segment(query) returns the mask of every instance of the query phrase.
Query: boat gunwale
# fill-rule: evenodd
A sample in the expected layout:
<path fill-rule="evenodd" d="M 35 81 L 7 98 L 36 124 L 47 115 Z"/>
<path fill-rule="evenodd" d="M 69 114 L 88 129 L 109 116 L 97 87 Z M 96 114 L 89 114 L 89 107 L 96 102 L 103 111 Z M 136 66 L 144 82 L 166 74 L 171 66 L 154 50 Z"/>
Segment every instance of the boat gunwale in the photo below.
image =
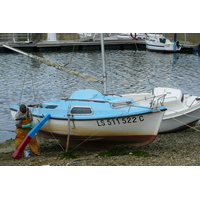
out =
<path fill-rule="evenodd" d="M 190 113 L 195 112 L 200 110 L 199 104 L 197 106 L 197 104 L 192 107 L 188 108 L 184 110 L 176 111 L 170 111 L 173 113 L 167 114 L 168 116 L 167 115 L 165 119 L 165 116 L 163 117 L 164 121 L 166 119 L 170 119 L 173 115 L 176 115 L 172 118 L 177 118 L 185 115 L 189 115 Z M 191 118 L 193 117 L 194 118 L 199 116 L 193 116 Z M 190 109 L 191 108 L 193 109 Z M 200 117 L 199 118 L 200 120 Z"/>

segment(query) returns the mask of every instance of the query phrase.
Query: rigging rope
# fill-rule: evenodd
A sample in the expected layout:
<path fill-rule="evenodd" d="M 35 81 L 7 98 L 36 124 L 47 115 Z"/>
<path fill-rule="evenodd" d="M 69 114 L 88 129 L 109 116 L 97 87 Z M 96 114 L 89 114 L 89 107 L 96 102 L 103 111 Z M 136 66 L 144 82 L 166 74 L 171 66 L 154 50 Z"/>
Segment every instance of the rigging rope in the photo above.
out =
<path fill-rule="evenodd" d="M 26 69 L 25 72 L 23 76 L 22 88 L 21 91 L 18 104 L 20 105 L 21 104 L 23 92 L 26 78 Z"/>
<path fill-rule="evenodd" d="M 47 128 L 50 133 L 56 141 L 63 151 L 65 151 L 65 150 L 59 142 L 58 139 L 57 140 L 53 133 L 48 129 L 50 128 Z"/>
<path fill-rule="evenodd" d="M 30 65 L 30 59 L 28 56 L 28 59 L 26 69 L 23 76 L 22 88 L 21 90 L 18 104 L 20 105 L 22 102 L 22 98 L 25 85 L 27 78 L 27 73 L 28 75 L 27 71 L 30 71 L 31 80 L 31 84 L 33 93 L 34 104 L 35 102 L 35 92 L 33 78 L 33 74 L 32 67 Z"/>
<path fill-rule="evenodd" d="M 171 118 L 178 122 L 184 125 L 185 126 L 186 126 L 198 132 L 200 132 L 200 130 L 193 127 L 180 121 L 180 120 L 173 118 Z"/>
<path fill-rule="evenodd" d="M 34 79 L 33 75 L 33 71 L 32 66 L 29 65 L 31 73 L 30 76 L 31 74 L 31 82 L 33 94 L 34 99 L 33 102 L 36 103 L 36 102 L 35 99 L 36 101 L 35 94 L 35 89 L 33 79 Z M 30 64 L 30 60 L 28 57 L 29 62 Z"/>

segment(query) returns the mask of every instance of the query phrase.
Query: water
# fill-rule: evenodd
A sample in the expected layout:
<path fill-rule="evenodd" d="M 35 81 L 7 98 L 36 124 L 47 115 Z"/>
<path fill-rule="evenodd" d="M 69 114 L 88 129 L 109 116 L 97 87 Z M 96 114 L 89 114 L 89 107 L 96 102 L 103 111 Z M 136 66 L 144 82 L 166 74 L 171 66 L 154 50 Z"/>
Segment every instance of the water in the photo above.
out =
<path fill-rule="evenodd" d="M 9 107 L 14 104 L 24 103 L 29 104 L 47 101 L 52 98 L 66 98 L 75 90 L 91 88 L 103 92 L 103 84 L 97 83 L 87 82 L 70 74 L 42 64 L 23 55 L 15 53 L 4 54 L 3 52 L 0 56 L 0 139 L 0 143 L 15 137 L 15 128 L 14 121 L 11 117 Z M 108 93 L 150 92 L 151 85 L 168 86 L 176 86 L 180 88 L 184 91 L 194 95 L 200 95 L 199 85 L 200 65 L 200 57 L 196 54 L 168 54 L 154 53 L 146 51 L 116 50 L 106 51 L 106 64 L 108 80 L 107 89 Z M 67 52 L 35 53 L 34 54 L 56 63 L 62 64 L 69 63 L 68 67 L 79 72 L 93 75 L 102 80 L 102 68 L 101 53 L 97 51 L 94 52 L 75 52 L 71 53 Z"/>

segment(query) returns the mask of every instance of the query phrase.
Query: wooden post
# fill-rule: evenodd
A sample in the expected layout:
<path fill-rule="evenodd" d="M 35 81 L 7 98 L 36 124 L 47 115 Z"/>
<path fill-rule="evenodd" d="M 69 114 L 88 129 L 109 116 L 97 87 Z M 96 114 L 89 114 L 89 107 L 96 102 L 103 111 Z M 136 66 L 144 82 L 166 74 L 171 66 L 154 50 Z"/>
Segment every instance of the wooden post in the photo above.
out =
<path fill-rule="evenodd" d="M 68 133 L 66 145 L 66 154 L 68 151 L 69 146 L 70 134 L 70 114 L 68 114 Z"/>

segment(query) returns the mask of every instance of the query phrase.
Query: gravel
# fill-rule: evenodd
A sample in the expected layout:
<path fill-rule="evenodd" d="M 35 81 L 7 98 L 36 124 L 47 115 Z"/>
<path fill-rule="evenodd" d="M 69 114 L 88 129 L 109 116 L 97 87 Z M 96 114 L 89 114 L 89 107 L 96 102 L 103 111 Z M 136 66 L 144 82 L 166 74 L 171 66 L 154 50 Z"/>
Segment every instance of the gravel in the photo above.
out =
<path fill-rule="evenodd" d="M 194 127 L 195 130 L 191 128 L 181 131 L 175 133 L 163 134 L 159 134 L 155 140 L 150 144 L 146 146 L 136 147 L 129 145 L 118 145 L 109 150 L 101 149 L 69 149 L 68 154 L 58 145 L 58 141 L 54 140 L 43 139 L 39 139 L 39 148 L 42 155 L 38 156 L 31 154 L 30 157 L 26 158 L 22 156 L 20 159 L 13 159 L 11 155 L 12 155 L 14 146 L 14 140 L 9 140 L 4 143 L 0 144 L 0 166 L 41 166 L 45 165 L 52 166 L 200 166 L 200 125 L 199 123 Z"/>

